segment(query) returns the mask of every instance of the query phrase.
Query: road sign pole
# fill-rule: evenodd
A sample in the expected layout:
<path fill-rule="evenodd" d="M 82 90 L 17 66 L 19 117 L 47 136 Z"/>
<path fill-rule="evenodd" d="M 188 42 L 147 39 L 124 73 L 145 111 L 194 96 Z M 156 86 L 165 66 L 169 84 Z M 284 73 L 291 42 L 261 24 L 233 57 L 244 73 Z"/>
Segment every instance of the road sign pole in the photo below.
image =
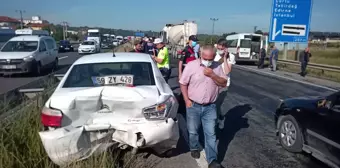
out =
<path fill-rule="evenodd" d="M 287 53 L 288 47 L 288 43 L 284 43 L 284 46 L 282 47 L 284 47 L 283 60 L 287 60 Z"/>

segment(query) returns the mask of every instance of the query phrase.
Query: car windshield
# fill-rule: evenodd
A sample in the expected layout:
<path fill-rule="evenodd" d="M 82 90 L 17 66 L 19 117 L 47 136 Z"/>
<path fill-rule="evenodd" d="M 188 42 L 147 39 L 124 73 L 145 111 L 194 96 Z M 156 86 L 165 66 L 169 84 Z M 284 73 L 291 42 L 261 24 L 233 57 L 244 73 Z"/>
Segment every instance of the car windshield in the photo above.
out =
<path fill-rule="evenodd" d="M 31 52 L 37 50 L 38 46 L 38 41 L 8 41 L 3 47 L 1 51 L 4 52 Z"/>
<path fill-rule="evenodd" d="M 89 32 L 88 35 L 88 37 L 100 37 L 100 33 L 98 32 Z"/>
<path fill-rule="evenodd" d="M 83 45 L 94 45 L 95 43 L 90 41 L 86 41 L 81 44 Z"/>
<path fill-rule="evenodd" d="M 94 78 L 121 75 L 133 75 L 133 81 L 132 86 L 151 85 L 155 85 L 155 82 L 153 73 L 151 63 L 145 62 L 120 62 L 118 63 L 103 63 L 87 64 L 75 65 L 72 69 L 65 82 L 62 88 L 85 87 L 94 87 L 98 86 L 94 80 Z"/>
<path fill-rule="evenodd" d="M 246 40 L 242 39 L 240 42 L 240 48 L 251 48 L 251 40 Z"/>

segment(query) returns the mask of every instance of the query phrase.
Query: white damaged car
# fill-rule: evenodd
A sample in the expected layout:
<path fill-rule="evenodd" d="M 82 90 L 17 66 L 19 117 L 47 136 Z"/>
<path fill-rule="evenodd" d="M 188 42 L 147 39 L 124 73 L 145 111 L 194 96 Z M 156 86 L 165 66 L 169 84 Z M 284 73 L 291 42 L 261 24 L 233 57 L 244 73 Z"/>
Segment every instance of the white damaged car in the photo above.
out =
<path fill-rule="evenodd" d="M 86 158 L 96 152 L 102 152 L 111 147 L 117 147 L 124 148 L 129 147 L 135 150 L 142 148 L 151 148 L 158 153 L 166 152 L 176 147 L 179 136 L 178 122 L 176 118 L 178 107 L 178 103 L 170 87 L 165 81 L 155 63 L 148 54 L 136 53 L 102 53 L 85 56 L 80 58 L 74 63 L 63 77 L 54 92 L 45 104 L 41 114 L 41 119 L 44 126 L 44 131 L 39 132 L 42 143 L 49 157 L 55 164 L 64 165 L 74 161 L 78 161 Z"/>

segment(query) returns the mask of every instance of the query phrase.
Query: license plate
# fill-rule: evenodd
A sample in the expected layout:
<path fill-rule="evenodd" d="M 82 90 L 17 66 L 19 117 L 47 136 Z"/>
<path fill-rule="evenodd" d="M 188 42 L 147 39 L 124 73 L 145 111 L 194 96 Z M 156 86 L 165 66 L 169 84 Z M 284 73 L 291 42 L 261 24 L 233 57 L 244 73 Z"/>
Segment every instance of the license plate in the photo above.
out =
<path fill-rule="evenodd" d="M 64 48 L 67 50 L 69 50 L 69 48 Z"/>
<path fill-rule="evenodd" d="M 2 69 L 16 69 L 16 65 L 4 65 L 3 64 Z"/>
<path fill-rule="evenodd" d="M 111 76 L 96 77 L 92 77 L 93 83 L 96 85 L 114 85 L 118 84 L 127 85 L 133 85 L 133 75 L 109 75 Z"/>

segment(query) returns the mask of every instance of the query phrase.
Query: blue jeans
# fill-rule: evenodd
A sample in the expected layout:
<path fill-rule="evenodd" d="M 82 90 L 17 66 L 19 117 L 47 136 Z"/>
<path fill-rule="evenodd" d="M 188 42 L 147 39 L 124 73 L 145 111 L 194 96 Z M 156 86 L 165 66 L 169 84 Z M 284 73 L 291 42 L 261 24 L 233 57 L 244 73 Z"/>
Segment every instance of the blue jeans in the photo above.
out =
<path fill-rule="evenodd" d="M 192 107 L 188 108 L 187 109 L 187 126 L 189 134 L 189 146 L 191 151 L 194 150 L 199 150 L 200 145 L 199 142 L 199 136 L 198 131 L 201 124 L 202 124 L 203 128 L 205 143 L 205 150 L 207 162 L 210 164 L 213 160 L 217 160 L 217 146 L 215 128 L 217 120 L 216 105 L 212 104 L 204 106 L 193 102 Z"/>

